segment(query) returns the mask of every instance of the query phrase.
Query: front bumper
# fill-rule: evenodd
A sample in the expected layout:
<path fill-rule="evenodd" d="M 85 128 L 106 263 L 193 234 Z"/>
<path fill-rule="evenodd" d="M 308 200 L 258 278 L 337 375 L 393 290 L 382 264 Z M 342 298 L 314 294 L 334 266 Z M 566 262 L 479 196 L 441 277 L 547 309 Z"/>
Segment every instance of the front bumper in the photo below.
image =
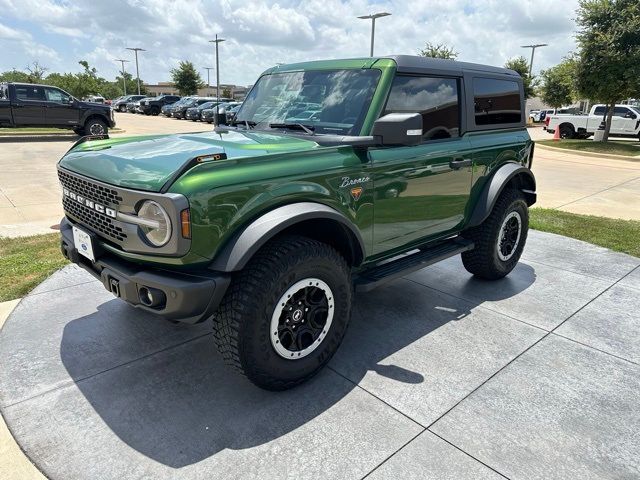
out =
<path fill-rule="evenodd" d="M 159 315 L 166 319 L 191 324 L 198 323 L 207 319 L 216 311 L 230 283 L 230 275 L 215 272 L 185 273 L 148 267 L 124 260 L 102 250 L 96 249 L 96 261 L 92 262 L 84 256 L 79 255 L 74 245 L 71 221 L 65 218 L 60 223 L 62 254 L 72 262 L 77 264 L 101 281 L 105 288 L 134 307 Z M 163 298 L 162 302 L 153 306 L 143 303 L 147 292 L 153 292 L 156 298 Z M 84 231 L 91 231 L 85 227 L 81 226 Z"/>

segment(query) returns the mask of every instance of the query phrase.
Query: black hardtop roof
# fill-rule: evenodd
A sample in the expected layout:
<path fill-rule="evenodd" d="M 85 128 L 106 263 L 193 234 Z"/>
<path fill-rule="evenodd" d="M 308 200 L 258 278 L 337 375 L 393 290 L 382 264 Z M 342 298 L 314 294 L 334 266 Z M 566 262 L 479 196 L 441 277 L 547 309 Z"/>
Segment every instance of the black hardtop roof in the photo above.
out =
<path fill-rule="evenodd" d="M 442 74 L 459 75 L 467 71 L 506 75 L 520 77 L 516 71 L 510 69 L 460 61 L 427 57 L 406 55 L 392 55 L 390 56 L 380 57 L 394 60 L 398 67 L 398 72 L 408 73 L 437 72 Z"/>

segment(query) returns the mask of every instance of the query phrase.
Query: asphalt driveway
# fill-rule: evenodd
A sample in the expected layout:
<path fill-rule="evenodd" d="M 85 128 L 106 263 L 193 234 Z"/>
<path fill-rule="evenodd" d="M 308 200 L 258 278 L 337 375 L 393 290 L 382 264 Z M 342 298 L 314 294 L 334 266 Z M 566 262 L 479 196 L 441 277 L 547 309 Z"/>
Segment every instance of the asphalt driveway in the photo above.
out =
<path fill-rule="evenodd" d="M 345 341 L 327 369 L 309 383 L 285 393 L 263 392 L 225 367 L 214 349 L 208 323 L 194 327 L 176 326 L 139 312 L 115 299 L 92 277 L 72 265 L 57 273 L 21 301 L 0 332 L 0 410 L 22 449 L 50 479 L 207 478 L 379 478 L 454 479 L 505 478 L 629 479 L 640 477 L 640 408 L 640 260 L 553 234 L 532 232 L 522 261 L 509 277 L 494 283 L 470 278 L 456 257 L 359 297 Z"/>

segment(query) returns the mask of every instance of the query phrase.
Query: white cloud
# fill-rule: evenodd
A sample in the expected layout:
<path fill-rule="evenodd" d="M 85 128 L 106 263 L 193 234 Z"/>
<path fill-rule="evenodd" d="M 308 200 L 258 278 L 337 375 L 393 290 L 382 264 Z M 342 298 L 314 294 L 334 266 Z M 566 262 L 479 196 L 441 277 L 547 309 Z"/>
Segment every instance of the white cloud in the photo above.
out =
<path fill-rule="evenodd" d="M 45 45 L 35 41 L 30 33 L 26 31 L 12 28 L 0 23 L 0 45 L 7 46 L 0 49 L 4 54 L 0 59 L 0 63 L 3 57 L 10 58 L 22 58 L 26 56 L 29 58 L 41 59 L 55 62 L 59 61 L 58 53 L 53 49 Z M 4 68 L 0 68 L 0 71 L 16 68 L 24 68 L 31 61 L 27 59 L 21 63 L 9 65 Z"/>
<path fill-rule="evenodd" d="M 218 32 L 226 41 L 220 45 L 221 82 L 249 84 L 265 69 L 278 62 L 295 62 L 315 59 L 366 56 L 369 50 L 370 21 L 357 20 L 358 16 L 382 10 L 393 14 L 376 22 L 376 54 L 415 54 L 427 42 L 448 44 L 460 53 L 459 60 L 501 65 L 512 56 L 531 54 L 519 46 L 534 42 L 551 44 L 536 52 L 534 71 L 553 65 L 574 48 L 573 29 L 577 0 L 558 2 L 554 0 L 426 0 L 369 2 L 365 0 L 281 0 L 277 3 L 260 0 L 111 0 L 107 2 L 88 2 L 77 0 L 0 0 L 0 10 L 6 19 L 15 19 L 32 33 L 28 38 L 34 45 L 29 51 L 23 44 L 22 54 L 41 55 L 51 70 L 78 70 L 77 60 L 87 59 L 107 78 L 115 77 L 119 67 L 114 58 L 133 58 L 126 46 L 139 46 L 149 50 L 140 54 L 140 70 L 142 79 L 155 82 L 169 79 L 169 70 L 181 60 L 191 60 L 205 74 L 203 67 L 215 65 L 213 45 L 208 42 Z M 19 30 L 10 21 L 0 27 L 0 41 L 5 42 Z M 0 70 L 30 61 L 16 61 L 17 52 L 0 57 Z M 55 47 L 40 35 L 55 40 Z M 135 67 L 132 61 L 127 67 L 132 72 Z"/>

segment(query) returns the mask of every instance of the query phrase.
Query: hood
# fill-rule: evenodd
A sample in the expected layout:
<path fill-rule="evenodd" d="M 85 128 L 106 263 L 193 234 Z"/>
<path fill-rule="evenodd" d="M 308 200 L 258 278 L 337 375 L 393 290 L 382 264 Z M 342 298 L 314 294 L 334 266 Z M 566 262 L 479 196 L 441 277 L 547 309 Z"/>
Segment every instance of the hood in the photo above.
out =
<path fill-rule="evenodd" d="M 212 131 L 203 133 L 116 138 L 83 142 L 72 148 L 60 161 L 60 166 L 74 172 L 103 182 L 122 187 L 150 191 L 159 191 L 173 177 L 174 173 L 182 168 L 194 157 L 220 153 L 226 154 L 228 159 L 247 157 L 257 157 L 275 153 L 302 151 L 318 148 L 318 144 L 312 141 L 287 135 L 264 132 L 238 131 L 230 131 L 218 133 Z"/>
<path fill-rule="evenodd" d="M 94 109 L 103 108 L 108 111 L 111 107 L 111 106 L 105 103 L 101 103 L 85 101 L 77 101 L 77 106 L 82 107 Z"/>

